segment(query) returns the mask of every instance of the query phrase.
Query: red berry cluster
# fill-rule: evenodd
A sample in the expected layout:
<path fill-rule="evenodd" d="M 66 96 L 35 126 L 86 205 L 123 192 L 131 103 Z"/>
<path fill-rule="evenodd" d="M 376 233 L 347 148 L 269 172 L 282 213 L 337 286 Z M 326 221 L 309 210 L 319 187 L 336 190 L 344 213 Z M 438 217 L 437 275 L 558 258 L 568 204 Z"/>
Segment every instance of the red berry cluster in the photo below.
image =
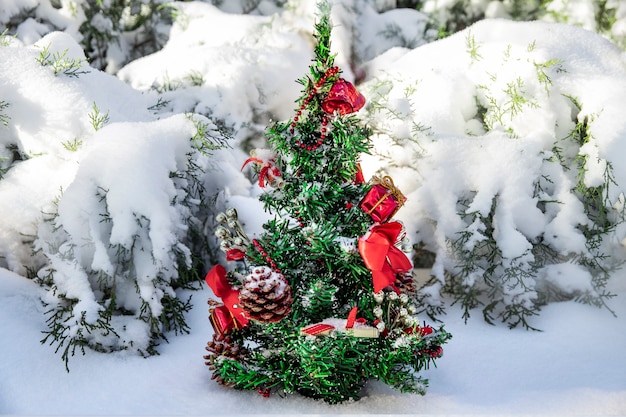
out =
<path fill-rule="evenodd" d="M 252 242 L 261 255 L 264 257 L 274 271 L 280 273 L 280 271 L 277 266 L 275 262 L 273 261 L 269 255 L 263 248 L 257 239 L 253 239 Z"/>
<path fill-rule="evenodd" d="M 339 73 L 339 69 L 337 66 L 329 68 L 315 85 L 303 102 L 292 121 L 290 132 L 293 136 L 298 121 L 304 110 L 318 92 L 318 91 L 329 78 Z M 326 116 L 322 116 L 322 125 L 319 139 L 312 145 L 307 145 L 299 139 L 296 140 L 295 144 L 302 149 L 310 151 L 316 150 L 322 144 L 325 139 L 327 130 L 328 120 Z"/>

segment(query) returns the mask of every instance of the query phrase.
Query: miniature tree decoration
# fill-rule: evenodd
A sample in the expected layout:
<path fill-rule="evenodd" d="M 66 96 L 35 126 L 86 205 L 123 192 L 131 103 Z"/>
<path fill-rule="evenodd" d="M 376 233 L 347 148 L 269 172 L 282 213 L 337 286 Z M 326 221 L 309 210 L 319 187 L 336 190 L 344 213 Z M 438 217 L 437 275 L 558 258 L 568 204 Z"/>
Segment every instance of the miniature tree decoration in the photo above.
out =
<path fill-rule="evenodd" d="M 209 300 L 214 336 L 207 346 L 206 363 L 219 383 L 239 389 L 256 390 L 265 395 L 273 391 L 299 394 L 333 403 L 359 398 L 367 380 L 377 379 L 402 391 L 424 394 L 428 382 L 417 373 L 442 355 L 442 346 L 452 337 L 442 327 L 438 329 L 422 324 L 417 319 L 411 262 L 405 253 L 412 250 L 401 223 L 391 218 L 406 200 L 389 176 L 365 182 L 359 164 L 359 155 L 368 152 L 370 131 L 353 115 L 365 105 L 365 99 L 351 83 L 341 78 L 330 50 L 329 4 L 321 2 L 316 27 L 315 58 L 308 75 L 298 81 L 305 87 L 293 120 L 271 124 L 266 133 L 271 150 L 255 150 L 243 166 L 255 168 L 260 186 L 266 191 L 261 197 L 265 209 L 276 217 L 263 225 L 263 234 L 250 240 L 239 221 L 237 211 L 232 208 L 217 216 L 217 234 L 229 266 L 216 265 L 207 273 L 206 281 L 220 301 Z"/>

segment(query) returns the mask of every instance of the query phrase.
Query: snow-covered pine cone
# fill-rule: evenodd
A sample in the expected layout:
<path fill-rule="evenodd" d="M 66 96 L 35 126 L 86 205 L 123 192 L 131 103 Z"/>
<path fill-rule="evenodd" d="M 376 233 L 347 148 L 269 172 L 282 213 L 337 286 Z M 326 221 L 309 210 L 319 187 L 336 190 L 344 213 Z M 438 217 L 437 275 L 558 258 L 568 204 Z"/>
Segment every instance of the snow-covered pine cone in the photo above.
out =
<path fill-rule="evenodd" d="M 240 305 L 250 319 L 265 322 L 276 322 L 281 320 L 290 312 L 293 301 L 291 287 L 283 274 L 274 271 L 270 268 L 266 266 L 254 267 L 250 274 L 244 278 L 239 296 Z"/>

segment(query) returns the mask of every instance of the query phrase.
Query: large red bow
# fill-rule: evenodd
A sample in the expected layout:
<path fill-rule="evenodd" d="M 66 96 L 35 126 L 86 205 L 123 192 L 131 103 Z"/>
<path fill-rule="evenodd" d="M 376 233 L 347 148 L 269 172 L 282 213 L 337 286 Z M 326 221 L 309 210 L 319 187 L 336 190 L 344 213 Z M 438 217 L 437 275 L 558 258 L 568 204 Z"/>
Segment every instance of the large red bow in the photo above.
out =
<path fill-rule="evenodd" d="M 216 296 L 221 298 L 223 303 L 230 312 L 234 318 L 241 326 L 245 326 L 249 322 L 243 310 L 239 305 L 239 291 L 232 288 L 232 287 L 228 282 L 226 275 L 226 271 L 223 266 L 218 264 L 211 269 L 206 276 L 205 280 Z"/>
<path fill-rule="evenodd" d="M 372 272 L 374 292 L 378 292 L 388 286 L 391 286 L 396 292 L 400 292 L 394 284 L 396 280 L 396 275 L 400 273 L 404 273 L 412 270 L 412 265 L 408 257 L 399 249 L 394 245 L 402 231 L 402 225 L 398 222 L 388 222 L 390 223 L 379 224 L 372 227 L 367 234 L 359 238 L 358 245 L 359 252 L 365 264 Z"/>

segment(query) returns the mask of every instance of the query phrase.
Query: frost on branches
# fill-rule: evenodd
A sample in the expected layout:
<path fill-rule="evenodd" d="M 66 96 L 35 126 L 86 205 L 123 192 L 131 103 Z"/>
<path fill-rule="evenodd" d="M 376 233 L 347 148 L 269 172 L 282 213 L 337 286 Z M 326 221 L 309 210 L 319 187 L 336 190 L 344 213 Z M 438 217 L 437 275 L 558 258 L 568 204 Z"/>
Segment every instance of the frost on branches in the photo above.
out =
<path fill-rule="evenodd" d="M 406 200 L 388 175 L 364 181 L 359 161 L 361 154 L 370 150 L 369 129 L 361 126 L 355 115 L 365 104 L 365 97 L 349 82 L 343 79 L 330 51 L 330 5 L 320 2 L 316 34 L 315 58 L 308 75 L 299 80 L 304 89 L 293 118 L 270 126 L 266 133 L 271 150 L 255 150 L 243 166 L 256 172 L 260 186 L 265 192 L 259 197 L 273 217 L 264 224 L 262 234 L 253 238 L 247 235 L 234 208 L 215 217 L 219 225 L 215 230 L 228 265 L 214 265 L 205 278 L 217 299 L 210 300 L 210 319 L 214 329 L 213 339 L 207 345 L 206 362 L 218 382 L 239 389 L 256 390 L 262 394 L 295 392 L 332 403 L 358 399 L 368 379 L 377 379 L 404 392 L 424 394 L 428 382 L 418 374 L 442 354 L 442 346 L 452 336 L 442 328 L 435 329 L 420 322 L 412 277 L 413 266 L 405 252 L 412 250 L 402 224 L 392 218 Z"/>

